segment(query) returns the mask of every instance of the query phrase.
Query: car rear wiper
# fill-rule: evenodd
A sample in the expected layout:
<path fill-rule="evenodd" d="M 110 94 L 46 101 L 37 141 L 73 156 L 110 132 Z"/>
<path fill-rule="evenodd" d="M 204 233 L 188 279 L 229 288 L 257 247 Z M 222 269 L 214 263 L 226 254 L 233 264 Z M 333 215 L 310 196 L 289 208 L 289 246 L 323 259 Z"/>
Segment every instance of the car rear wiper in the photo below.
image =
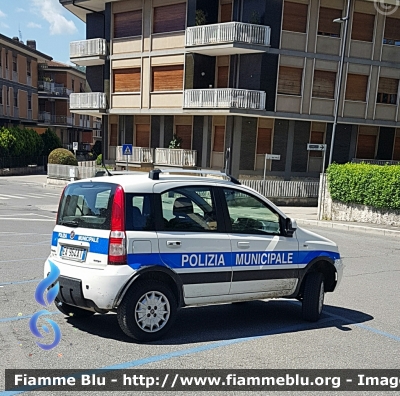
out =
<path fill-rule="evenodd" d="M 80 224 L 79 223 L 78 221 L 62 221 L 58 224 L 63 225 L 70 227 L 76 227 Z"/>

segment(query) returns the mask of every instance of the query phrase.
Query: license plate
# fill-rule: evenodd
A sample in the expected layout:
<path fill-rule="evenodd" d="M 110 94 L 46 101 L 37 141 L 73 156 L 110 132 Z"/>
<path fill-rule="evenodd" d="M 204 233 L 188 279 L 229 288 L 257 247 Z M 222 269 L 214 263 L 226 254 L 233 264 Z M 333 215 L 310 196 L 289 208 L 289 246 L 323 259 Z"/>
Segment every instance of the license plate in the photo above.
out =
<path fill-rule="evenodd" d="M 61 249 L 60 256 L 65 259 L 75 260 L 80 261 L 84 261 L 86 257 L 86 249 L 79 248 L 66 246 L 62 246 Z"/>

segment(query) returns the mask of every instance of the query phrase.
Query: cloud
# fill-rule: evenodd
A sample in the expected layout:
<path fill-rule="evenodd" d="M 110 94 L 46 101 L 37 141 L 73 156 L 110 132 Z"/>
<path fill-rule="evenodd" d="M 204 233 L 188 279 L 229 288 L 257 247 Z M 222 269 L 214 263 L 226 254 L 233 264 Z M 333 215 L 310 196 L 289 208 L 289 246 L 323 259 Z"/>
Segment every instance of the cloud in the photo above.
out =
<path fill-rule="evenodd" d="M 41 28 L 43 27 L 39 24 L 33 22 L 29 22 L 27 25 L 28 28 Z"/>
<path fill-rule="evenodd" d="M 6 17 L 6 14 L 0 10 L 0 17 Z"/>
<path fill-rule="evenodd" d="M 75 34 L 78 30 L 73 21 L 72 20 L 68 20 L 62 15 L 63 11 L 63 7 L 59 4 L 58 0 L 32 0 L 33 5 L 42 17 L 44 19 L 50 24 L 50 35 Z"/>
<path fill-rule="evenodd" d="M 0 27 L 8 29 L 9 27 L 9 25 L 5 24 L 7 23 L 1 22 L 0 23 Z"/>
<path fill-rule="evenodd" d="M 25 9 L 19 7 L 19 8 L 16 9 L 16 12 L 19 13 L 25 12 Z"/>

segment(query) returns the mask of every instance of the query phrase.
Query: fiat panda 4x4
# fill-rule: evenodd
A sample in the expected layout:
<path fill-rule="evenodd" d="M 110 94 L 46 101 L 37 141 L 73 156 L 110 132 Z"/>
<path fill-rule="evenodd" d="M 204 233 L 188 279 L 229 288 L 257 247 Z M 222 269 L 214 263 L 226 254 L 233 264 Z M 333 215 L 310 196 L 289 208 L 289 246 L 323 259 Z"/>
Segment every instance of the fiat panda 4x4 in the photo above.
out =
<path fill-rule="evenodd" d="M 329 240 L 299 227 L 266 198 L 231 178 L 178 175 L 153 169 L 149 174 L 139 175 L 128 174 L 99 177 L 70 183 L 63 191 L 60 201 L 56 224 L 52 236 L 51 253 L 45 264 L 45 277 L 54 265 L 60 270 L 58 295 L 55 301 L 58 309 L 64 314 L 79 317 L 89 317 L 95 313 L 116 312 L 119 324 L 124 333 L 138 341 L 152 341 L 162 336 L 171 328 L 179 308 L 186 306 L 235 302 L 273 298 L 293 298 L 302 301 L 302 317 L 308 321 L 318 321 L 323 307 L 324 294 L 335 290 L 340 281 L 343 269 L 337 245 Z"/>

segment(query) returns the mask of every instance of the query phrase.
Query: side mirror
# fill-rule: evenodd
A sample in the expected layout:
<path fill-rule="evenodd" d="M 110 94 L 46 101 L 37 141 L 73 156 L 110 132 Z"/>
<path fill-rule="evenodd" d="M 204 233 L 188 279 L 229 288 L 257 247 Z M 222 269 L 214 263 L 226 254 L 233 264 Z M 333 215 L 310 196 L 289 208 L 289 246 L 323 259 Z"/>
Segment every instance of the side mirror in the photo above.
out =
<path fill-rule="evenodd" d="M 285 228 L 284 233 L 285 231 L 285 236 L 289 237 L 293 237 L 293 235 L 297 228 L 297 224 L 295 220 L 290 218 L 287 218 L 284 220 L 285 224 Z"/>

